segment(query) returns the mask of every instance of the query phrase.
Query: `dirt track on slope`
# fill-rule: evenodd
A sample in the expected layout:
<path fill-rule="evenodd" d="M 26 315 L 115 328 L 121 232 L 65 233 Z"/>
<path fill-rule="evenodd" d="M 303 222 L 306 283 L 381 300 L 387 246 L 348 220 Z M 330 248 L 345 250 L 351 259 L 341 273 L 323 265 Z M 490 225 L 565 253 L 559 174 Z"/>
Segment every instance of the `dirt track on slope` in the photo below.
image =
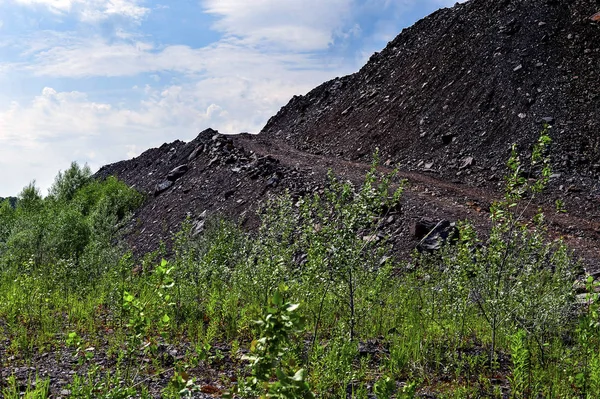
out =
<path fill-rule="evenodd" d="M 421 173 L 409 171 L 397 170 L 398 180 L 405 179 L 408 184 L 403 197 L 403 205 L 404 217 L 412 221 L 422 218 L 457 220 L 470 220 L 480 231 L 485 232 L 490 228 L 489 207 L 493 202 L 503 197 L 503 191 L 486 188 L 473 187 L 459 182 L 452 182 L 436 177 L 434 173 Z M 566 213 L 559 212 L 546 201 L 533 201 L 524 211 L 524 217 L 531 217 L 541 206 L 549 228 L 549 233 L 552 238 L 562 238 L 574 252 L 585 260 L 586 267 L 590 272 L 595 271 L 600 267 L 600 221 L 579 216 L 576 208 L 568 209 Z M 268 154 L 280 160 L 282 164 L 288 167 L 312 168 L 324 175 L 330 168 L 336 176 L 358 183 L 363 179 L 371 165 L 303 152 L 287 144 L 278 140 L 243 137 L 238 142 L 258 154 Z M 392 173 L 394 169 L 380 165 L 379 170 L 386 173 Z M 405 253 L 412 250 L 410 241 L 408 246 L 400 245 Z"/>

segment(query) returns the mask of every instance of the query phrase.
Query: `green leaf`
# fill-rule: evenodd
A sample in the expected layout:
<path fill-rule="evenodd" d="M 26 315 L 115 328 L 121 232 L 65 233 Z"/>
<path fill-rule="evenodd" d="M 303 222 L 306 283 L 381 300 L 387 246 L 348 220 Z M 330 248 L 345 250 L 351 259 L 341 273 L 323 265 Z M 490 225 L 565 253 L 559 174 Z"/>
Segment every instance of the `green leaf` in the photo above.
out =
<path fill-rule="evenodd" d="M 272 301 L 274 305 L 281 306 L 283 303 L 283 299 L 281 293 L 278 291 L 276 291 L 273 296 Z"/>
<path fill-rule="evenodd" d="M 305 380 L 306 371 L 303 369 L 299 369 L 294 375 L 292 378 L 292 380 L 297 382 L 301 382 Z"/>
<path fill-rule="evenodd" d="M 279 380 L 282 381 L 287 381 L 289 378 L 279 367 L 276 371 L 276 375 Z"/>
<path fill-rule="evenodd" d="M 292 304 L 288 306 L 286 310 L 288 311 L 286 312 L 293 312 L 301 305 L 297 304 Z"/>

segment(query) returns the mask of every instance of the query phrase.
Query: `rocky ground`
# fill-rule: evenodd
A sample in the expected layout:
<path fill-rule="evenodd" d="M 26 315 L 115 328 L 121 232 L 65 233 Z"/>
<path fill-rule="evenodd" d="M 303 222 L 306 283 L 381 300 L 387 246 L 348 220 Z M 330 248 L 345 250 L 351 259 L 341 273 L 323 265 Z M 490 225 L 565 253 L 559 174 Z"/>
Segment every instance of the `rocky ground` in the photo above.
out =
<path fill-rule="evenodd" d="M 269 121 L 261 133 L 268 138 L 278 138 L 304 151 L 352 160 L 366 160 L 379 147 L 382 157 L 403 169 L 435 174 L 447 180 L 463 182 L 478 186 L 496 186 L 512 144 L 516 143 L 528 150 L 545 123 L 552 125 L 553 151 L 555 172 L 562 174 L 565 191 L 570 185 L 586 186 L 588 192 L 597 194 L 598 187 L 594 184 L 600 175 L 599 131 L 600 91 L 598 84 L 600 57 L 600 25 L 591 16 L 600 9 L 598 0 L 557 1 L 553 0 L 472 0 L 436 12 L 406 29 L 377 54 L 357 73 L 327 82 L 303 96 L 296 96 Z"/>
<path fill-rule="evenodd" d="M 137 158 L 104 167 L 98 172 L 98 176 L 115 175 L 146 194 L 148 199 L 130 223 L 127 240 L 136 253 L 140 255 L 157 248 L 161 241 L 167 244 L 186 218 L 192 222 L 195 234 L 201 234 L 206 219 L 215 215 L 222 215 L 237 220 L 249 230 L 257 226 L 258 220 L 255 212 L 258 205 L 270 195 L 288 191 L 296 197 L 319 191 L 326 182 L 327 171 L 331 170 L 340 178 L 360 184 L 371 164 L 304 152 L 280 140 L 274 139 L 264 140 L 259 136 L 243 135 L 221 135 L 209 128 L 189 143 L 175 142 L 146 152 Z M 503 194 L 499 189 L 481 188 L 455 181 L 448 181 L 435 174 L 424 172 L 400 170 L 396 181 L 407 180 L 401 211 L 385 218 L 382 233 L 391 235 L 395 250 L 404 259 L 417 245 L 422 237 L 415 229 L 421 222 L 446 220 L 450 221 L 471 220 L 484 234 L 489 226 L 489 205 Z M 587 206 L 591 212 L 597 212 L 599 207 L 578 192 L 562 194 L 558 191 L 549 191 L 548 197 L 566 199 L 567 213 L 557 213 L 551 200 L 545 198 L 538 204 L 544 207 L 551 234 L 555 237 L 562 237 L 587 263 L 590 272 L 596 269 L 600 258 L 596 252 L 600 238 L 600 220 L 587 217 L 582 211 Z M 391 167 L 384 164 L 379 169 L 383 172 L 392 172 Z M 531 213 L 538 208 L 532 204 Z"/>
<path fill-rule="evenodd" d="M 114 375 L 118 359 L 117 352 L 110 350 L 109 333 L 107 339 L 92 346 L 79 349 L 62 347 L 52 348 L 33 354 L 31 358 L 25 361 L 7 353 L 4 349 L 10 346 L 8 342 L 0 346 L 0 355 L 11 357 L 10 362 L 14 365 L 9 369 L 0 369 L 0 380 L 6 382 L 12 375 L 16 378 L 18 386 L 24 395 L 26 388 L 34 388 L 45 380 L 49 380 L 51 398 L 85 397 L 75 392 L 72 383 L 75 375 L 87 379 L 90 375 L 95 380 L 98 392 L 102 392 L 107 381 L 111 381 L 115 386 L 126 377 L 122 375 Z M 194 349 L 188 344 L 182 344 L 178 346 L 164 345 L 158 348 L 159 353 L 146 355 L 140 353 L 130 367 L 130 372 L 135 384 L 147 387 L 152 398 L 160 398 L 162 390 L 169 384 L 174 374 L 174 365 L 177 360 L 193 358 Z M 192 397 L 198 399 L 218 397 L 236 380 L 239 364 L 230 357 L 230 347 L 217 347 L 212 350 L 210 359 L 199 363 L 186 371 L 194 377 L 198 390 Z M 127 369 L 122 364 L 121 369 Z"/>
<path fill-rule="evenodd" d="M 501 196 L 505 166 L 513 142 L 527 155 L 545 123 L 550 125 L 553 174 L 547 191 L 537 200 L 544 208 L 554 235 L 563 237 L 594 269 L 599 256 L 596 252 L 600 238 L 600 87 L 597 83 L 600 69 L 600 24 L 593 16 L 600 8 L 598 0 L 557 1 L 553 0 L 473 0 L 435 13 L 402 32 L 356 74 L 328 81 L 304 96 L 296 96 L 272 118 L 259 135 L 219 135 L 211 128 L 189 143 L 176 142 L 146 151 L 139 157 L 101 168 L 97 176 L 115 175 L 147 194 L 148 199 L 132 223 L 128 240 L 138 254 L 155 248 L 178 230 L 183 219 L 190 218 L 200 234 L 205 218 L 217 214 L 236 219 L 250 229 L 258 223 L 254 212 L 258 203 L 270 194 L 288 190 L 296 197 L 320 190 L 328 170 L 345 179 L 360 183 L 374 153 L 379 148 L 384 170 L 400 169 L 400 178 L 409 179 L 402 210 L 386 227 L 386 232 L 392 233 L 398 253 L 405 255 L 419 242 L 410 229 L 422 218 L 455 220 L 470 219 L 485 232 L 490 203 Z M 567 214 L 556 214 L 553 209 L 556 199 L 565 203 Z"/>

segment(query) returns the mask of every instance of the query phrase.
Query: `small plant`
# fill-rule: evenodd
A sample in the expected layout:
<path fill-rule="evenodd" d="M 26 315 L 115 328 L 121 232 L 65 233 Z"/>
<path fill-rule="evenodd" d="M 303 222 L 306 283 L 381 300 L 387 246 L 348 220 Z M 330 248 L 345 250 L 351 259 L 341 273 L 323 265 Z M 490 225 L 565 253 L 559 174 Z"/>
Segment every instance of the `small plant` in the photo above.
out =
<path fill-rule="evenodd" d="M 76 354 L 78 357 L 83 354 L 80 358 L 79 362 L 82 364 L 87 360 L 89 360 L 94 357 L 93 348 L 89 348 L 92 350 L 85 350 L 82 339 L 77 332 L 70 332 L 65 340 L 65 344 L 69 347 L 74 347 Z"/>
<path fill-rule="evenodd" d="M 396 389 L 396 385 L 392 378 L 387 376 L 381 378 L 375 383 L 373 388 L 373 392 L 378 399 L 390 399 Z"/>
<path fill-rule="evenodd" d="M 550 173 L 549 160 L 545 155 L 550 140 L 544 130 L 533 150 L 527 176 L 537 175 L 537 179 L 529 180 L 524 177 L 523 165 L 514 145 L 508 164 L 508 171 L 504 198 L 494 203 L 490 209 L 492 226 L 488 240 L 480 241 L 471 224 L 465 223 L 460 224 L 460 238 L 455 249 L 447 249 L 443 259 L 443 276 L 433 269 L 432 274 L 437 276 L 431 284 L 431 297 L 441 302 L 431 314 L 437 317 L 442 310 L 449 311 L 464 325 L 465 321 L 475 313 L 478 317 L 482 317 L 490 332 L 489 365 L 492 369 L 496 367 L 496 351 L 500 335 L 510 334 L 516 328 L 523 330 L 536 344 L 538 354 L 542 365 L 546 360 L 546 351 L 549 332 L 566 326 L 572 296 L 571 288 L 574 272 L 574 266 L 564 245 L 560 242 L 548 242 L 543 214 L 539 210 L 531 217 L 527 216 L 534 198 L 547 184 Z M 461 326 L 461 340 L 466 332 Z"/>
<path fill-rule="evenodd" d="M 135 396 L 137 392 L 135 388 L 124 383 L 118 370 L 114 373 L 108 372 L 104 375 L 101 375 L 99 366 L 95 365 L 89 368 L 86 376 L 74 375 L 73 382 L 68 386 L 71 393 L 69 396 L 70 399 L 87 399 L 91 398 L 104 399 L 127 399 Z"/>
<path fill-rule="evenodd" d="M 81 345 L 81 337 L 76 333 L 78 332 L 70 332 L 67 336 L 66 340 L 65 341 L 66 345 L 70 347 L 74 347 L 79 348 Z"/>
<path fill-rule="evenodd" d="M 556 213 L 566 213 L 567 211 L 566 212 L 564 201 L 560 199 L 556 199 L 555 201 L 555 205 Z"/>
<path fill-rule="evenodd" d="M 171 274 L 174 269 L 164 258 L 161 263 L 154 271 L 152 277 L 152 283 L 150 292 L 145 300 L 141 299 L 137 296 L 125 291 L 122 306 L 123 311 L 128 317 L 127 327 L 128 333 L 127 359 L 128 363 L 126 379 L 130 378 L 129 371 L 135 352 L 142 349 L 146 352 L 155 351 L 157 346 L 155 332 L 166 338 L 171 322 L 169 310 L 174 304 L 171 300 L 170 290 L 174 287 L 174 281 Z"/>
<path fill-rule="evenodd" d="M 417 382 L 413 381 L 410 381 L 405 384 L 400 392 L 399 391 L 398 399 L 414 399 L 416 394 L 417 386 Z"/>
<path fill-rule="evenodd" d="M 251 355 L 242 357 L 250 362 L 251 376 L 247 378 L 245 385 L 246 394 L 253 392 L 264 398 L 292 399 L 297 398 L 314 398 L 306 381 L 306 372 L 303 368 L 292 372 L 281 360 L 291 339 L 291 335 L 302 331 L 304 323 L 297 311 L 299 305 L 284 301 L 283 293 L 287 290 L 282 286 L 274 294 L 270 301 L 265 313 L 256 323 L 260 330 L 260 338 L 254 340 L 251 345 Z"/>
<path fill-rule="evenodd" d="M 595 395 L 600 395 L 600 383 L 598 379 L 600 376 L 600 356 L 597 351 L 600 346 L 600 294 L 598 293 L 600 286 L 600 282 L 595 281 L 592 276 L 588 276 L 586 283 L 586 310 L 580 319 L 577 331 L 578 344 L 582 355 L 582 362 L 576 365 L 574 376 L 570 376 L 571 381 L 580 391 L 584 395 L 591 397 Z"/>
<path fill-rule="evenodd" d="M 512 375 L 509 379 L 511 384 L 511 396 L 514 398 L 524 398 L 529 397 L 531 390 L 531 374 L 530 353 L 526 344 L 526 334 L 524 330 L 519 330 L 510 337 L 510 344 L 512 363 L 513 361 Z"/>
<path fill-rule="evenodd" d="M 35 383 L 29 382 L 28 383 L 24 390 L 19 385 L 14 375 L 10 375 L 7 380 L 7 387 L 0 392 L 2 397 L 5 399 L 45 399 L 49 398 L 50 379 L 39 380 L 36 378 Z"/>
<path fill-rule="evenodd" d="M 131 335 L 133 343 L 139 345 L 151 332 L 152 328 L 158 328 L 162 335 L 166 334 L 170 325 L 171 319 L 168 308 L 174 305 L 171 301 L 171 296 L 168 291 L 174 286 L 174 282 L 171 276 L 174 267 L 170 266 L 166 260 L 162 260 L 161 264 L 154 271 L 153 276 L 155 280 L 152 291 L 148 300 L 143 301 L 134 295 L 126 291 L 124 292 L 123 303 L 124 312 L 129 315 L 127 326 L 133 334 Z"/>
<path fill-rule="evenodd" d="M 189 398 L 193 397 L 193 393 L 199 392 L 201 391 L 201 387 L 195 383 L 195 379 L 190 376 L 187 372 L 183 371 L 178 371 L 176 370 L 170 382 L 170 386 L 175 392 L 175 396 L 179 398 Z"/>

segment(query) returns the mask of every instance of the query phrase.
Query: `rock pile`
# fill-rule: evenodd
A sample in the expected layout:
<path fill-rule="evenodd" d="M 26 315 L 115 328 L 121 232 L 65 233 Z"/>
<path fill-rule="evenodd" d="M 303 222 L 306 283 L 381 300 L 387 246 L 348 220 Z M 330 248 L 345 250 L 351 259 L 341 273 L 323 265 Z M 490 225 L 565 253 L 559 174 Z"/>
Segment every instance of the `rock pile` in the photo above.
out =
<path fill-rule="evenodd" d="M 304 96 L 296 96 L 272 118 L 257 137 L 248 135 L 224 136 L 210 128 L 188 143 L 179 141 L 146 151 L 137 158 L 104 167 L 98 174 L 99 178 L 113 173 L 149 197 L 131 225 L 129 241 L 139 254 L 157 248 L 159 242 L 168 240 L 186 218 L 190 219 L 197 234 L 203 230 L 206 219 L 216 214 L 236 219 L 250 229 L 257 223 L 253 210 L 270 193 L 288 190 L 296 197 L 320 191 L 328 171 L 358 183 L 368 167 L 371 155 L 378 149 L 385 169 L 399 168 L 401 176 L 410 180 L 410 189 L 405 192 L 402 215 L 385 224 L 383 235 L 391 235 L 404 254 L 418 246 L 427 251 L 453 236 L 452 224 L 430 228 L 426 237 L 410 233 L 410 226 L 423 220 L 454 221 L 468 218 L 485 231 L 490 202 L 502 195 L 503 177 L 512 142 L 527 153 L 545 125 L 550 125 L 553 142 L 550 151 L 554 172 L 550 179 L 550 190 L 540 199 L 555 235 L 564 237 L 575 248 L 592 253 L 600 242 L 600 118 L 600 23 L 595 13 L 600 9 L 598 0 L 472 0 L 435 13 L 405 30 L 355 74 L 326 82 Z M 554 214 L 554 201 L 564 204 L 567 214 Z M 537 177 L 535 170 L 522 175 L 527 178 Z M 379 236 L 366 235 L 365 240 L 380 240 Z"/>
<path fill-rule="evenodd" d="M 179 230 L 182 222 L 187 219 L 192 223 L 194 235 L 201 233 L 207 218 L 217 215 L 236 219 L 250 228 L 257 223 L 254 211 L 259 202 L 271 191 L 279 193 L 286 189 L 296 196 L 317 190 L 322 179 L 314 179 L 310 173 L 297 167 L 282 166 L 277 158 L 269 154 L 259 154 L 244 147 L 240 141 L 254 141 L 249 135 L 226 136 L 210 128 L 199 134 L 195 139 L 187 143 L 177 141 L 147 151 L 134 159 L 105 166 L 97 172 L 96 177 L 101 179 L 113 174 L 146 195 L 147 200 L 131 223 L 128 240 L 137 254 L 141 254 L 158 248 L 160 242 L 170 243 L 173 234 Z"/>
<path fill-rule="evenodd" d="M 497 187 L 512 142 L 527 150 L 538 136 L 544 123 L 553 125 L 550 134 L 554 141 L 552 152 L 555 169 L 578 184 L 588 185 L 600 176 L 600 72 L 600 25 L 597 17 L 591 17 L 600 7 L 596 0 L 471 0 L 433 14 L 405 30 L 382 51 L 373 55 L 367 64 L 357 73 L 325 83 L 304 96 L 296 96 L 269 121 L 261 133 L 268 138 L 278 138 L 291 143 L 300 150 L 357 160 L 367 160 L 378 147 L 383 159 L 404 169 L 435 174 L 446 179 L 482 186 Z"/>

